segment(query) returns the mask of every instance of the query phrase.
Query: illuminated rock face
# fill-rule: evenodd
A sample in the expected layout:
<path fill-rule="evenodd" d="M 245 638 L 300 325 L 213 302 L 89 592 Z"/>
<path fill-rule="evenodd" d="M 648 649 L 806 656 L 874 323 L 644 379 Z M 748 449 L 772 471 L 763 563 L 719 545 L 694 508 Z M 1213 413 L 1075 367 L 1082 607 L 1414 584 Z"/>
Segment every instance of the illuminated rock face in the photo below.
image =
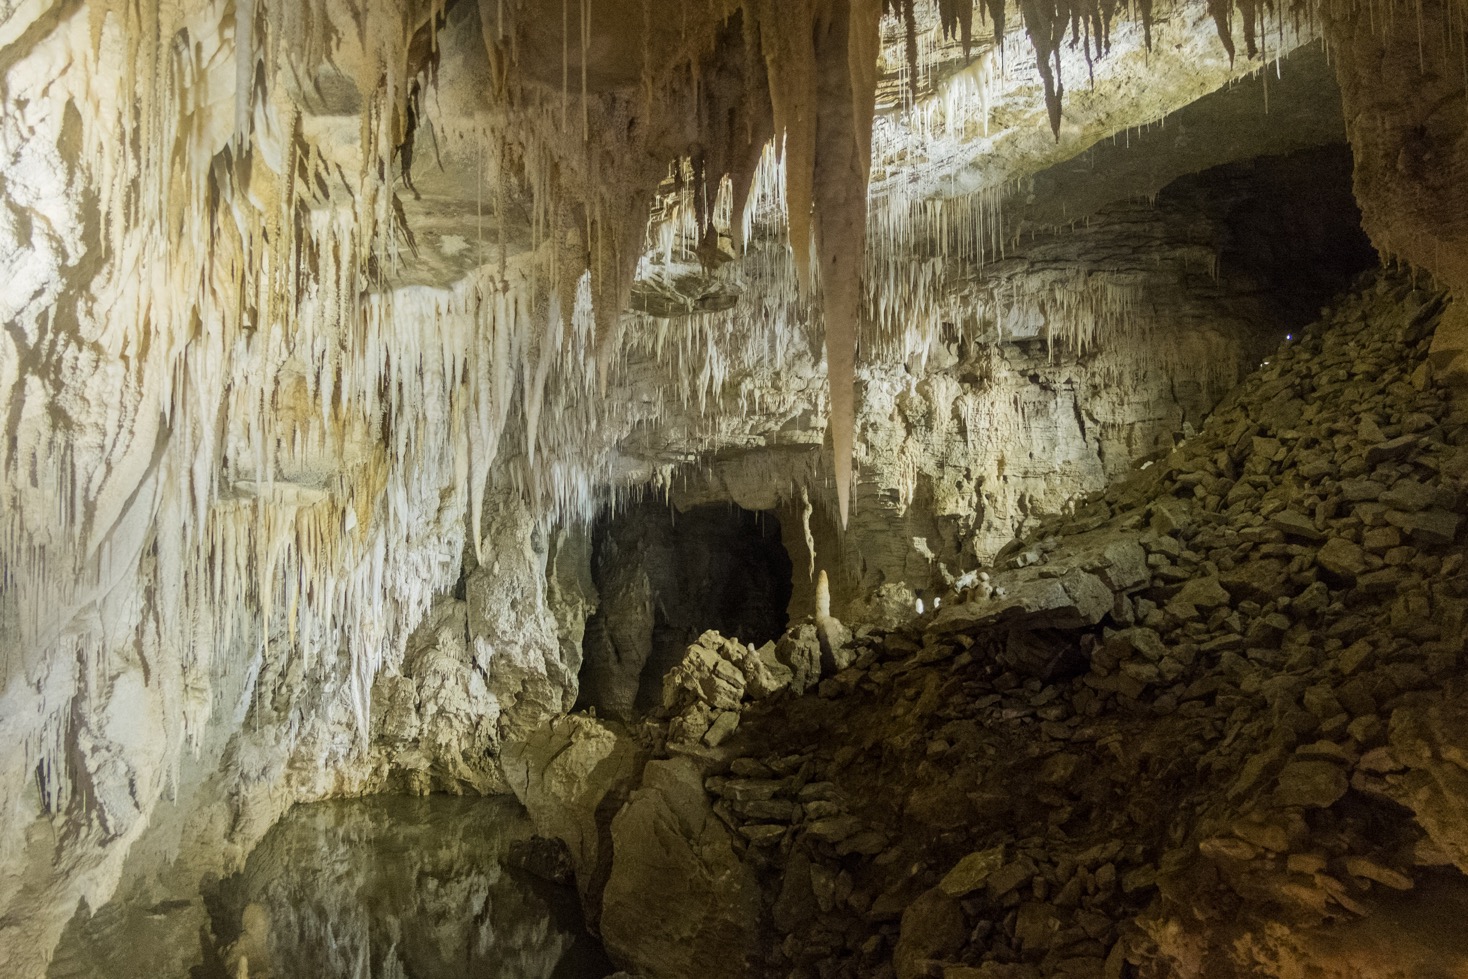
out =
<path fill-rule="evenodd" d="M 236 865 L 292 802 L 389 790 L 491 791 L 504 786 L 496 753 L 575 703 L 582 626 L 595 603 L 582 527 L 604 501 L 641 488 L 780 511 L 799 606 L 828 566 L 838 609 L 888 580 L 936 587 L 1003 545 L 1023 518 L 1100 485 L 1201 417 L 1255 357 L 1273 299 L 1230 263 L 1227 188 L 1148 211 L 1121 203 L 1207 166 L 1339 140 L 1338 111 L 1293 58 L 1274 86 L 1269 120 L 1248 109 L 1184 110 L 1248 70 L 1219 47 L 1206 9 L 1159 10 L 1148 28 L 1117 18 L 1105 58 L 1063 44 L 1052 53 L 1067 96 L 1053 137 L 1042 75 L 1018 27 L 996 43 L 979 24 L 971 52 L 922 4 L 912 14 L 920 78 L 903 81 L 905 30 L 874 3 L 443 2 L 0 2 L 0 406 L 0 973 L 36 976 L 79 900 L 96 909 L 119 887 L 141 901 Z M 1347 84 L 1348 124 L 1358 148 L 1393 111 Z M 831 343 L 856 352 L 853 389 L 825 369 Z M 1310 40 L 1286 23 L 1268 41 L 1271 58 Z M 1367 213 L 1380 196 L 1357 171 Z M 1114 160 L 1116 134 L 1139 152 Z"/>

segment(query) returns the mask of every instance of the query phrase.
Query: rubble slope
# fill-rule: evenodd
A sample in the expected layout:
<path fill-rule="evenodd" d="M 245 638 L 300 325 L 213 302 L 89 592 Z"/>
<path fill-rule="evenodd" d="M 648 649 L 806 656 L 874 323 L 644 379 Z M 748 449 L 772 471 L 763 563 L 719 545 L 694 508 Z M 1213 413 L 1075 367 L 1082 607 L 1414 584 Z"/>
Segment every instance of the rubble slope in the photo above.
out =
<path fill-rule="evenodd" d="M 601 920 L 609 951 L 657 978 L 699 961 L 705 937 L 718 949 L 716 975 L 911 977 L 1453 975 L 1468 966 L 1468 951 L 1444 929 L 1468 898 L 1468 713 L 1461 704 L 1468 591 L 1462 515 L 1468 481 L 1468 412 L 1435 383 L 1426 357 L 1445 297 L 1384 274 L 1278 351 L 1175 453 L 1016 541 L 939 608 L 892 631 L 857 624 L 852 640 L 831 620 L 798 625 L 775 647 L 755 651 L 706 635 L 671 676 L 666 703 L 675 718 L 620 737 L 655 759 L 617 818 L 630 781 L 626 765 L 594 792 L 610 812 L 588 824 L 612 850 Z M 699 894 L 753 873 L 759 890 L 712 910 Z M 547 736 L 524 757 L 560 758 L 579 738 Z M 685 883 L 667 903 L 648 885 L 675 870 Z M 630 806 L 665 815 L 633 834 Z M 528 761 L 521 797 L 538 795 Z M 566 730 L 614 731 L 585 718 Z"/>

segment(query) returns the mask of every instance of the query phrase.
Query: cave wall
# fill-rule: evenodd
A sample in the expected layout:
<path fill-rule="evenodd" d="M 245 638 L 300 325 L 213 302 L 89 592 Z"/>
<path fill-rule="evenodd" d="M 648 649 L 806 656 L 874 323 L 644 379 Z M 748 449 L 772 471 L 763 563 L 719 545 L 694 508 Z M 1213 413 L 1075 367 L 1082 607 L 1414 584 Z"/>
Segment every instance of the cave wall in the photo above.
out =
<path fill-rule="evenodd" d="M 752 368 L 729 379 L 743 402 L 777 407 L 779 411 L 722 422 L 724 439 L 749 438 L 749 425 L 789 419 L 760 445 L 719 451 L 669 482 L 679 506 L 726 499 L 752 509 L 776 509 L 796 574 L 789 613 L 793 620 L 812 613 L 817 572 L 828 571 L 837 615 L 861 606 L 880 586 L 900 584 L 930 600 L 964 571 L 990 561 L 1029 520 L 1104 487 L 1143 459 L 1168 451 L 1285 335 L 1375 260 L 1350 194 L 1351 157 L 1339 142 L 1291 153 L 1217 166 L 1161 187 L 1154 202 L 1112 201 L 1076 227 L 1033 229 L 1003 258 L 978 266 L 952 260 L 944 266 L 952 319 L 921 349 L 901 358 L 876 332 L 866 338 L 877 354 L 859 371 L 858 477 L 850 523 L 843 533 L 822 467 L 818 401 L 802 412 L 798 394 L 818 390 L 804 361 L 790 356 L 778 371 Z M 656 437 L 694 436 L 674 418 Z M 1046 172 L 1036 179 L 1063 186 L 1077 176 Z M 643 452 L 666 450 L 649 435 Z M 1108 192 L 1123 195 L 1131 185 L 1122 182 Z"/>
<path fill-rule="evenodd" d="M 1465 38 L 1461 16 L 1450 2 L 1428 2 L 1415 7 L 1410 16 L 1376 23 L 1369 8 L 1341 4 L 1333 7 L 1326 28 L 1338 56 L 1336 63 L 1349 136 L 1355 159 L 1354 188 L 1363 212 L 1363 225 L 1383 254 L 1429 272 L 1461 297 L 1468 288 L 1468 211 L 1463 207 L 1464 179 L 1468 172 L 1468 94 L 1463 71 Z M 1444 320 L 1433 343 L 1433 369 L 1461 390 L 1468 382 L 1468 316 L 1458 303 Z"/>
<path fill-rule="evenodd" d="M 1468 283 L 1468 210 L 1461 206 L 1468 169 L 1468 116 L 1465 112 L 1465 83 L 1462 69 L 1465 37 L 1462 25 L 1454 22 L 1452 3 L 1431 0 L 1414 9 L 1412 16 L 1375 23 L 1370 8 L 1346 6 L 1333 10 L 1328 30 L 1334 49 L 1347 129 L 1355 158 L 1355 194 L 1362 207 L 1364 226 L 1383 253 L 1429 271 L 1455 290 Z"/>
<path fill-rule="evenodd" d="M 846 554 L 834 577 L 845 599 L 880 581 L 934 574 L 913 538 L 956 569 L 964 527 L 997 548 L 1017 518 L 1101 479 L 1123 454 L 1149 451 L 1222 388 L 1237 359 L 1234 312 L 1171 306 L 1174 287 L 1135 269 L 1117 277 L 1059 263 L 1033 281 L 1002 269 L 977 302 L 957 274 L 935 293 L 966 309 L 1012 309 L 993 324 L 964 322 L 970 341 L 1004 329 L 1000 354 L 979 356 L 936 330 L 894 359 L 880 337 L 865 338 L 867 391 L 856 526 L 843 553 L 828 484 L 818 320 L 796 309 L 784 242 L 763 280 L 754 254 L 747 285 L 775 284 L 736 337 L 720 323 L 626 318 L 624 370 L 601 397 L 583 358 L 547 354 L 592 346 L 591 283 L 565 294 L 559 321 L 533 282 L 529 221 L 499 198 L 503 149 L 477 93 L 493 87 L 475 3 L 454 5 L 422 112 L 433 122 L 415 189 L 402 180 L 406 96 L 436 5 L 175 3 L 161 7 L 93 0 L 5 7 L 0 23 L 3 88 L 0 381 L 4 587 L 0 591 L 0 803 L 0 972 L 35 976 L 79 901 L 95 909 L 119 886 L 140 901 L 190 892 L 198 874 L 235 865 L 292 802 L 390 789 L 484 790 L 498 783 L 490 751 L 568 705 L 583 622 L 596 601 L 574 517 L 606 485 L 667 476 L 695 456 L 742 448 L 797 447 L 819 549 Z M 1128 361 L 1130 339 L 1067 349 L 1076 315 L 1123 308 L 1156 339 L 1164 364 Z M 1067 125 L 1061 154 L 1141 121 L 1104 85 L 1075 99 L 1102 128 Z M 1149 88 L 1148 114 L 1181 104 L 1246 70 L 1213 51 L 1179 84 Z M 1081 430 L 1080 397 L 1029 396 L 1032 373 L 1056 391 L 1141 386 L 1144 400 Z M 997 462 L 1033 417 L 1049 432 L 1032 466 Z M 1197 10 L 1164 25 L 1181 40 L 1166 56 L 1185 62 L 1204 49 Z M 1168 357 L 1210 372 L 1180 395 L 1162 391 Z M 1195 278 L 1215 243 L 1177 254 L 1175 273 Z M 1130 25 L 1127 57 L 1113 80 L 1135 78 L 1144 54 Z M 1039 335 L 1044 301 L 1057 313 L 1049 347 Z M 1156 310 L 1112 301 L 1139 292 L 1158 296 Z M 991 472 L 967 475 L 967 453 L 983 451 Z M 798 494 L 787 478 L 770 506 L 789 507 Z M 1057 482 L 1044 474 L 1058 458 L 1071 469 Z"/>
<path fill-rule="evenodd" d="M 363 290 L 358 259 L 390 237 L 391 201 L 368 161 L 393 144 L 392 93 L 379 78 L 406 76 L 411 40 L 428 4 L 376 11 L 350 3 L 269 7 L 206 2 L 145 6 L 100 2 L 6 6 L 2 17 L 4 198 L 0 251 L 6 282 L 0 350 L 5 575 L 0 595 L 0 737 L 0 853 L 0 972 L 39 976 L 64 923 L 79 907 L 104 905 L 133 852 L 139 890 L 160 886 L 235 863 L 293 801 L 366 791 L 381 783 L 362 748 L 371 678 L 394 657 L 435 594 L 458 577 L 468 503 L 455 446 L 424 434 L 453 429 L 462 365 L 477 345 L 473 308 L 450 290 L 375 297 Z M 422 341 L 433 357 L 385 357 L 388 335 Z M 318 76 L 301 78 L 293 59 L 308 51 Z M 349 106 L 320 105 L 327 90 Z"/>

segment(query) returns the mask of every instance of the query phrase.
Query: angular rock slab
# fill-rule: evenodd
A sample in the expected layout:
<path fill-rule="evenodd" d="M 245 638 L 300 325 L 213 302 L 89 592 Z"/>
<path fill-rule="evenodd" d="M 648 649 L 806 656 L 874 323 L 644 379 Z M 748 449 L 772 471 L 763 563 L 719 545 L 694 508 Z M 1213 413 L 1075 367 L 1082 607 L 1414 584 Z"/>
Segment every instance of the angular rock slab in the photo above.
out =
<path fill-rule="evenodd" d="M 574 864 L 578 888 L 591 920 L 597 918 L 597 900 L 611 857 L 607 819 L 636 777 L 643 758 L 636 746 L 616 729 L 593 718 L 573 714 L 559 718 L 523 741 L 506 744 L 501 759 L 506 782 L 530 815 L 539 835 L 565 841 Z"/>
<path fill-rule="evenodd" d="M 640 787 L 611 823 L 612 865 L 602 901 L 601 936 L 609 953 L 649 979 L 740 979 L 750 974 L 749 961 L 756 948 L 761 893 L 751 870 L 736 856 L 729 833 L 713 813 L 698 765 L 687 757 L 648 762 Z"/>

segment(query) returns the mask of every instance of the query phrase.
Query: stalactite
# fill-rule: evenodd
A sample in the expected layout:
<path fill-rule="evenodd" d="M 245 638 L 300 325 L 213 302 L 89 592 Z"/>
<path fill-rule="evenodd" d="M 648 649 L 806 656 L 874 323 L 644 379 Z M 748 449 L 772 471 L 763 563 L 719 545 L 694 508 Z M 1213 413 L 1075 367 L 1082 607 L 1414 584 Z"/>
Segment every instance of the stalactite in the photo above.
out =
<path fill-rule="evenodd" d="M 907 90 L 909 104 L 916 104 L 919 98 L 920 76 L 920 67 L 917 34 L 916 11 L 916 0 L 900 0 L 905 39 L 905 51 L 907 64 L 908 82 Z M 965 43 L 965 54 L 967 57 L 967 43 Z"/>
<path fill-rule="evenodd" d="M 814 204 L 818 106 L 817 102 L 816 53 L 812 40 L 816 23 L 815 0 L 758 0 L 758 7 L 746 7 L 746 16 L 753 14 L 760 26 L 761 47 L 767 66 L 774 130 L 781 144 L 790 242 L 802 295 L 810 295 L 812 283 L 812 209 Z"/>
<path fill-rule="evenodd" d="M 965 59 L 970 57 L 972 52 L 972 23 L 975 0 L 939 0 L 939 14 L 943 32 L 946 37 L 956 37 L 960 39 Z M 996 22 L 996 38 L 1002 38 L 1002 25 L 1003 11 L 1002 0 L 997 0 L 999 13 Z"/>
<path fill-rule="evenodd" d="M 1052 130 L 1058 142 L 1064 87 L 1060 72 L 1059 50 L 1071 11 L 1067 0 L 1021 0 L 1021 9 L 1026 29 L 1035 51 L 1037 66 L 1043 82 L 1046 106 Z"/>
<path fill-rule="evenodd" d="M 1002 56 L 1006 25 L 1006 0 L 984 0 L 994 27 L 995 44 Z"/>
<path fill-rule="evenodd" d="M 1233 0 L 1207 0 L 1208 10 L 1215 22 L 1217 33 L 1231 61 L 1235 58 L 1235 49 L 1230 22 L 1230 18 L 1233 7 Z"/>
<path fill-rule="evenodd" d="M 409 51 L 435 49 L 441 2 L 410 23 L 397 5 L 369 5 L 339 23 L 314 6 L 254 0 L 219 6 L 234 43 L 212 51 L 173 6 L 97 2 L 96 41 L 56 40 L 56 64 L 123 57 L 127 77 L 79 76 L 51 92 L 20 79 L 6 97 L 63 107 L 70 99 L 87 108 L 74 140 L 100 214 L 97 249 L 116 258 L 88 284 L 84 343 L 48 321 L 37 328 L 61 355 L 18 396 L 55 399 L 69 376 L 118 393 L 107 423 L 27 413 L 21 437 L 0 441 L 0 587 L 14 604 L 23 640 L 3 655 L 5 684 L 39 684 L 54 663 L 105 675 L 105 655 L 147 633 L 178 637 L 168 737 L 180 750 L 203 743 L 223 675 L 254 684 L 251 724 L 269 716 L 265 663 L 296 657 L 327 682 L 346 675 L 341 702 L 366 736 L 373 684 L 435 595 L 457 577 L 466 533 L 484 558 L 484 493 L 491 473 L 509 470 L 546 520 L 583 519 L 628 494 L 614 449 L 624 434 L 687 408 L 692 442 L 717 445 L 720 408 L 767 412 L 774 397 L 743 375 L 752 363 L 772 372 L 804 357 L 808 297 L 820 298 L 829 388 L 783 404 L 827 412 L 840 520 L 848 522 L 855 444 L 857 355 L 926 358 L 952 322 L 967 341 L 1003 325 L 1003 312 L 1020 303 L 1044 308 L 1054 350 L 1097 350 L 1139 314 L 1137 286 L 1108 274 L 979 296 L 949 295 L 956 266 L 991 260 L 1005 244 L 998 189 L 942 201 L 868 199 L 879 6 L 876 0 L 758 0 L 686 6 L 702 26 L 665 63 L 647 64 L 638 96 L 594 91 L 591 2 L 565 6 L 561 84 L 525 81 L 518 66 L 517 25 L 529 7 L 507 0 L 482 20 L 491 104 L 467 134 L 481 148 L 479 266 L 453 288 L 404 287 L 397 278 L 412 259 L 407 218 L 390 185 L 394 151 L 407 172 L 410 130 L 428 169 L 427 133 L 434 83 Z M 645 245 L 648 207 L 671 160 L 697 152 L 700 172 L 658 246 L 665 265 L 699 252 L 718 257 L 722 233 L 742 258 L 738 313 L 697 313 L 662 329 L 623 329 L 630 286 Z M 357 141 L 328 160 L 293 103 L 281 58 L 349 73 L 362 98 Z M 909 112 L 910 125 L 961 140 L 976 132 L 1002 52 L 1005 5 L 987 0 L 998 43 Z M 35 720 L 16 721 L 45 807 L 65 811 L 74 795 L 63 699 L 49 694 Z M 1028 0 L 1023 10 L 1044 73 L 1056 69 L 1065 22 L 1107 48 L 1110 8 Z M 620 362 L 635 356 L 669 370 L 652 407 L 605 397 Z M 970 54 L 972 3 L 942 0 L 942 29 Z M 533 246 L 516 262 L 506 228 L 523 198 Z M 111 448 L 108 460 L 90 459 L 66 425 Z M 1240 5 L 1251 57 L 1262 7 Z M 960 407 L 966 438 L 977 438 L 983 406 Z M 1045 86 L 1051 123 L 1059 131 L 1059 74 Z M 764 241 L 784 221 L 793 259 Z M 804 529 L 814 562 L 810 493 L 801 485 Z M 570 7 L 576 6 L 581 62 L 573 64 Z M 914 103 L 919 79 L 915 39 L 907 46 Z M 649 467 L 664 489 L 685 470 Z M 132 607 L 146 581 L 150 624 Z M 338 65 L 332 51 L 344 43 L 364 48 Z M 1150 45 L 1150 4 L 1140 5 Z"/>
<path fill-rule="evenodd" d="M 839 513 L 844 528 L 849 514 L 855 434 L 855 356 L 863 305 L 863 283 L 872 117 L 875 94 L 880 8 L 875 0 L 863 0 L 846 8 L 838 3 L 822 26 L 816 50 L 821 98 L 818 107 L 817 181 L 815 203 L 819 222 L 817 237 L 826 339 L 827 371 L 830 397 L 829 430 L 832 443 Z"/>

